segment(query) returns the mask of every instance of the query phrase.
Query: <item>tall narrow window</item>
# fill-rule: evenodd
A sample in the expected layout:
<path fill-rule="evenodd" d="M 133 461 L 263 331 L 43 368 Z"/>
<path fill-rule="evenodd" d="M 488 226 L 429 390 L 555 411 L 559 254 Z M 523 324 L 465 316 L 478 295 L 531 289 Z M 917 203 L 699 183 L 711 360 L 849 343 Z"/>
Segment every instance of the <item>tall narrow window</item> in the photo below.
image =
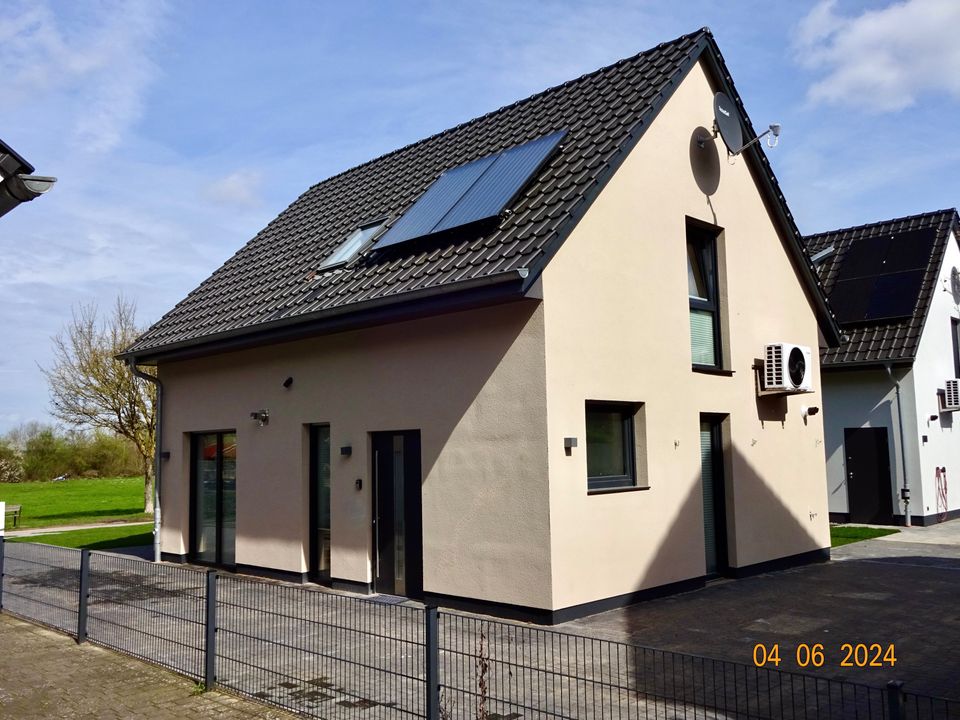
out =
<path fill-rule="evenodd" d="M 326 425 L 315 425 L 310 427 L 311 493 L 311 533 L 310 544 L 311 564 L 310 573 L 315 580 L 328 580 L 330 576 L 331 529 L 330 454 L 330 427 Z"/>
<path fill-rule="evenodd" d="M 231 566 L 235 564 L 236 508 L 236 435 L 232 432 L 197 434 L 193 436 L 192 544 L 191 551 L 194 560 L 212 564 Z"/>
<path fill-rule="evenodd" d="M 951 318 L 951 331 L 953 347 L 953 351 L 955 370 L 954 378 L 960 378 L 960 319 Z"/>
<path fill-rule="evenodd" d="M 721 363 L 716 241 L 715 235 L 704 229 L 688 225 L 687 232 L 688 289 L 690 310 L 690 325 L 692 360 L 693 366 L 718 367 Z"/>

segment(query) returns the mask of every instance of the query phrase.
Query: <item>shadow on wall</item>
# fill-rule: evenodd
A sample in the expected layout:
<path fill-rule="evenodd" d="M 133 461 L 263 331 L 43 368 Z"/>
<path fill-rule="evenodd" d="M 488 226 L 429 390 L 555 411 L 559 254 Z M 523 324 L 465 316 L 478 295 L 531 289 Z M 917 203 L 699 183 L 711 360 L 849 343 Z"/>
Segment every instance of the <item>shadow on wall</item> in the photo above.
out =
<path fill-rule="evenodd" d="M 874 407 L 868 415 L 860 420 L 860 425 L 850 427 L 888 428 L 888 455 L 891 477 L 895 482 L 900 473 L 897 461 L 896 442 L 898 421 L 893 401 L 889 400 L 883 400 Z M 829 490 L 831 495 L 843 492 L 846 487 L 846 459 L 844 447 L 844 433 L 845 427 L 837 427 L 824 433 L 825 459 L 829 460 L 835 453 L 839 452 L 843 469 L 839 481 L 830 481 Z"/>
<path fill-rule="evenodd" d="M 767 563 L 821 550 L 829 545 L 829 539 L 818 540 L 818 528 L 826 534 L 827 519 L 824 500 L 815 497 L 824 492 L 822 480 L 816 473 L 809 478 L 810 507 L 799 507 L 792 511 L 785 505 L 776 489 L 779 481 L 776 473 L 763 473 L 737 448 L 725 449 L 725 514 L 728 555 L 731 569 L 723 575 L 746 576 L 770 570 L 757 563 Z M 670 577 L 675 571 L 678 554 L 704 551 L 702 478 L 698 477 L 676 512 L 672 526 L 657 549 L 652 563 L 641 580 L 639 587 L 647 586 L 653 578 Z M 647 603 L 617 611 L 623 619 L 619 634 L 625 634 L 631 643 L 649 645 L 662 642 L 659 635 L 654 638 L 646 637 L 646 631 L 650 626 L 642 609 Z M 709 624 L 724 628 L 729 620 L 721 614 L 710 611 Z M 793 469 L 790 458 L 784 458 L 785 466 Z M 633 677 L 644 668 L 635 666 Z"/>

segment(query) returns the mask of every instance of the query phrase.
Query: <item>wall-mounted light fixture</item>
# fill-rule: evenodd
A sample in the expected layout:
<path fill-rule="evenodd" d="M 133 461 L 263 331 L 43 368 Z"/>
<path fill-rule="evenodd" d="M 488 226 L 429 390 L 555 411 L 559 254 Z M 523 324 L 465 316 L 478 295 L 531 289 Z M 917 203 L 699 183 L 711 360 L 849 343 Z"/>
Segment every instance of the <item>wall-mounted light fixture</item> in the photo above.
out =
<path fill-rule="evenodd" d="M 355 482 L 355 487 L 357 491 L 362 490 L 363 483 L 361 478 L 357 478 Z"/>
<path fill-rule="evenodd" d="M 565 454 L 569 456 L 572 454 L 572 449 L 578 446 L 578 441 L 576 437 L 564 437 L 564 446 Z"/>
<path fill-rule="evenodd" d="M 293 383 L 293 376 L 289 376 L 283 381 L 282 385 L 285 389 L 289 389 Z"/>
<path fill-rule="evenodd" d="M 348 457 L 352 455 L 352 446 L 342 446 L 340 449 L 340 455 Z"/>
<path fill-rule="evenodd" d="M 250 412 L 251 419 L 258 423 L 259 426 L 262 427 L 269 423 L 269 410 L 266 409 Z"/>
<path fill-rule="evenodd" d="M 165 460 L 169 460 L 171 455 L 170 451 L 162 451 L 160 454 L 161 459 L 167 461 Z"/>

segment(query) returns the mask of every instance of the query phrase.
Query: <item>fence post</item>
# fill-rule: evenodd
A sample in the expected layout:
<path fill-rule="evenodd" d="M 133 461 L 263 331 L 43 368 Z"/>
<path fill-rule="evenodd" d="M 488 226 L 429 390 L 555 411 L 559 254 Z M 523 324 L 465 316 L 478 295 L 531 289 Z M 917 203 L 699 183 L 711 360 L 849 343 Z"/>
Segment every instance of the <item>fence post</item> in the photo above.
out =
<path fill-rule="evenodd" d="M 426 720 L 439 720 L 440 716 L 439 650 L 438 623 L 438 609 L 434 606 L 427 606 L 425 610 L 425 668 L 426 700 Z"/>
<path fill-rule="evenodd" d="M 90 553 L 89 549 L 82 549 L 81 553 L 79 587 L 78 618 L 77 623 L 77 643 L 84 643 L 87 637 L 87 618 L 89 587 L 89 575 Z"/>
<path fill-rule="evenodd" d="M 208 569 L 206 576 L 206 605 L 205 628 L 206 633 L 204 677 L 204 684 L 206 691 L 214 688 L 216 677 L 216 618 L 217 596 L 217 571 Z"/>
<path fill-rule="evenodd" d="M 903 690 L 904 683 L 901 681 L 889 681 L 886 686 L 887 690 L 888 708 L 888 714 L 889 720 L 903 720 L 904 717 L 905 701 Z"/>

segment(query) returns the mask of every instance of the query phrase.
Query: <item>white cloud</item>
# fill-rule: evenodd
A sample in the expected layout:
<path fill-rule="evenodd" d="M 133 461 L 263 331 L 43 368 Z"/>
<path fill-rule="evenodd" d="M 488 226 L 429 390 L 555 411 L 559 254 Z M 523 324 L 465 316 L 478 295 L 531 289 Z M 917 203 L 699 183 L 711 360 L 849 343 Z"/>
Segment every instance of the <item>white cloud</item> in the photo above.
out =
<path fill-rule="evenodd" d="M 131 126 L 142 116 L 144 94 L 158 73 L 149 53 L 163 23 L 165 3 L 152 0 L 132 0 L 128 2 L 109 2 L 82 6 L 73 22 L 65 23 L 42 2 L 17 3 L 5 8 L 0 24 L 0 74 L 4 79 L 4 92 L 14 99 L 34 103 L 42 97 L 54 102 L 69 104 L 74 111 L 71 132 L 72 140 L 86 152 L 102 153 L 118 146 Z"/>
<path fill-rule="evenodd" d="M 822 77 L 808 89 L 808 98 L 813 102 L 847 106 L 874 112 L 893 112 L 914 105 L 920 96 L 930 93 L 941 93 L 960 99 L 960 46 L 955 41 L 955 29 L 960 23 L 960 4 L 955 0 L 906 0 L 878 10 L 868 10 L 854 17 L 838 14 L 835 0 L 821 0 L 798 26 L 795 43 L 796 57 L 801 64 L 821 73 Z"/>
<path fill-rule="evenodd" d="M 262 181 L 262 176 L 260 172 L 243 168 L 234 172 L 211 183 L 206 190 L 206 195 L 214 201 L 224 205 L 246 208 L 257 208 L 263 203 L 259 192 Z"/>

